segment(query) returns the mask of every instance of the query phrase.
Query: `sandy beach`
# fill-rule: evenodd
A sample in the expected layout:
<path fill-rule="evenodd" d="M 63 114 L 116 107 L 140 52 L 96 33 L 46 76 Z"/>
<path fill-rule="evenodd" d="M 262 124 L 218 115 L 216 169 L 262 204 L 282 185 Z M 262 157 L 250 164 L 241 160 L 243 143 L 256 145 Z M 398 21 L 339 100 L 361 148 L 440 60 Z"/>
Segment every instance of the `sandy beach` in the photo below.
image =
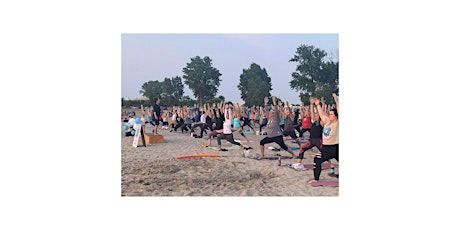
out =
<path fill-rule="evenodd" d="M 202 144 L 206 143 L 206 139 L 192 137 L 188 134 L 183 134 L 179 131 L 174 133 L 158 128 L 159 133 L 164 136 L 164 143 L 152 144 L 146 143 L 146 147 L 142 146 L 143 141 L 139 140 L 138 147 L 132 147 L 134 136 L 125 136 L 122 128 L 121 133 L 121 196 L 339 196 L 339 187 L 311 186 L 306 181 L 313 178 L 313 170 L 298 171 L 283 165 L 296 163 L 298 159 L 282 159 L 282 166 L 278 166 L 278 160 L 257 160 L 250 158 L 259 155 L 259 141 L 266 136 L 251 134 L 246 134 L 252 142 L 242 144 L 254 148 L 249 151 L 249 157 L 245 157 L 241 149 L 230 149 L 226 151 L 217 151 L 210 148 L 203 148 Z M 176 159 L 176 156 L 203 153 L 219 154 L 221 157 L 209 157 Z M 274 142 L 265 146 L 265 157 L 276 156 L 277 153 L 287 157 L 291 155 L 285 151 L 276 152 L 267 148 L 271 146 L 278 147 Z M 303 164 L 311 163 L 318 149 L 314 148 L 305 152 Z M 329 170 L 323 169 L 320 179 L 338 180 L 327 175 Z M 285 142 L 289 147 L 299 147 L 288 138 Z M 154 127 L 149 124 L 145 126 L 146 133 L 152 133 Z M 234 132 L 234 139 L 243 140 L 239 133 Z M 222 148 L 231 147 L 230 143 L 223 141 Z M 215 139 L 211 141 L 211 146 L 218 146 Z M 338 163 L 333 158 L 332 163 Z M 293 150 L 296 154 L 300 150 Z"/>

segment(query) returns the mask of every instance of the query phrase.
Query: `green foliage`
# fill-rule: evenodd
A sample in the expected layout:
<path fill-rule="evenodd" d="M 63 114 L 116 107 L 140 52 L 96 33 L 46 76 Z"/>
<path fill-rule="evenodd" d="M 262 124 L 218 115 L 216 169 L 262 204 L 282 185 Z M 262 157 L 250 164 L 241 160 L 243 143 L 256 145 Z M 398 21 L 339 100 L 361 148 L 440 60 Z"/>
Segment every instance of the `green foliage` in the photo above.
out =
<path fill-rule="evenodd" d="M 193 105 L 197 103 L 197 101 L 192 99 L 188 96 L 184 96 L 182 99 L 181 104 L 180 102 L 180 106 L 188 106 L 192 107 Z"/>
<path fill-rule="evenodd" d="M 196 58 L 191 58 L 191 62 L 186 64 L 186 67 L 183 68 L 183 78 L 185 79 L 184 83 L 190 88 L 194 95 L 198 100 L 201 105 L 203 102 L 214 98 L 218 91 L 218 87 L 220 86 L 220 77 L 221 75 L 218 69 L 212 67 L 212 60 L 207 56 L 202 59 L 198 56 L 194 57 Z"/>
<path fill-rule="evenodd" d="M 182 83 L 181 77 L 177 76 L 171 79 L 167 78 L 164 79 L 163 84 L 163 91 L 161 95 L 162 104 L 165 105 L 170 106 L 179 105 L 181 100 L 184 93 L 183 87 L 184 89 L 184 87 Z"/>
<path fill-rule="evenodd" d="M 171 79 L 169 78 L 165 78 L 164 81 L 160 82 L 157 80 L 153 81 L 149 81 L 143 84 L 140 93 L 150 99 L 147 103 L 149 106 L 154 104 L 154 98 L 160 98 L 162 106 L 170 106 L 179 105 L 182 99 L 184 92 L 184 87 L 182 83 L 181 77 L 177 76 Z"/>
<path fill-rule="evenodd" d="M 328 53 L 313 46 L 300 45 L 297 49 L 296 54 L 288 61 L 293 62 L 298 62 L 296 71 L 292 73 L 292 79 L 290 83 L 291 88 L 301 92 L 299 96 L 304 105 L 309 104 L 309 97 L 315 97 L 319 98 L 324 97 L 326 103 L 330 104 L 334 103 L 332 95 L 334 93 L 338 93 L 338 72 L 339 62 L 325 61 L 324 60 Z"/>
<path fill-rule="evenodd" d="M 142 86 L 142 90 L 139 91 L 139 93 L 148 98 L 150 102 L 153 102 L 154 104 L 154 98 L 161 98 L 161 94 L 163 90 L 162 83 L 157 80 L 153 81 L 151 81 L 145 82 Z"/>
<path fill-rule="evenodd" d="M 214 98 L 213 98 L 204 102 L 206 104 L 212 105 L 213 103 L 217 104 L 221 102 L 225 101 L 225 97 L 223 96 L 219 96 Z"/>
<path fill-rule="evenodd" d="M 246 106 L 250 107 L 254 105 L 262 105 L 264 97 L 271 97 L 270 92 L 272 90 L 271 86 L 271 78 L 269 77 L 265 68 L 262 69 L 258 64 L 252 63 L 248 69 L 243 69 L 243 73 L 240 76 L 240 82 L 237 87 L 241 92 L 241 97 L 244 101 Z"/>

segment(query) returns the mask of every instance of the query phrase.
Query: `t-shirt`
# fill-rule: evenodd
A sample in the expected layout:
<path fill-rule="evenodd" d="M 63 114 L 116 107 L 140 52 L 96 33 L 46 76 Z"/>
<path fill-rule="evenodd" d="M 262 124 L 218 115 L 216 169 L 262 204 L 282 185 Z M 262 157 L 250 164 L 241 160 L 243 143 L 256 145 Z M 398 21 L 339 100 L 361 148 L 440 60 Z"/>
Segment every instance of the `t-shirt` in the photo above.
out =
<path fill-rule="evenodd" d="M 284 131 L 294 131 L 294 122 L 291 117 L 292 116 L 287 116 L 285 119 Z"/>
<path fill-rule="evenodd" d="M 323 145 L 332 145 L 339 144 L 339 124 L 338 119 L 336 122 L 332 123 L 330 121 L 328 117 L 327 116 L 324 122 L 323 133 L 322 139 L 323 137 Z"/>
<path fill-rule="evenodd" d="M 201 116 L 199 121 L 202 123 L 206 123 L 206 118 L 207 116 L 204 112 Z"/>
<path fill-rule="evenodd" d="M 311 118 L 305 115 L 302 118 L 302 129 L 310 129 L 312 125 L 311 120 Z"/>
<path fill-rule="evenodd" d="M 158 104 L 154 104 L 154 112 L 157 116 L 158 120 L 159 119 L 161 110 L 161 108 Z M 153 116 L 153 119 L 155 119 L 155 116 Z"/>

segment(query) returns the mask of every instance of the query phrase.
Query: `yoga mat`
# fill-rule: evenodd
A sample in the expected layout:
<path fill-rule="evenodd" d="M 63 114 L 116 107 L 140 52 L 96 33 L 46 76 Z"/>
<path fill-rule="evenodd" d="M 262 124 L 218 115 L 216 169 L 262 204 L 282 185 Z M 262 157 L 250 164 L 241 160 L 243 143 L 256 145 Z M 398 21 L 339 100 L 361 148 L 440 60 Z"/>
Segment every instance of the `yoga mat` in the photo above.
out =
<path fill-rule="evenodd" d="M 221 148 L 225 149 L 230 150 L 240 149 L 240 146 L 234 145 L 230 146 L 222 146 Z M 217 147 L 213 146 L 212 147 L 208 147 L 208 148 L 218 151 L 220 151 Z"/>
<path fill-rule="evenodd" d="M 276 147 L 271 146 L 267 149 L 269 149 L 273 151 L 280 151 L 283 149 Z M 288 147 L 292 150 L 298 150 L 301 148 L 299 147 Z"/>
<path fill-rule="evenodd" d="M 268 156 L 270 157 L 265 156 L 265 157 L 260 159 L 256 158 L 252 158 L 250 159 L 259 160 L 278 160 L 279 156 Z M 288 156 L 281 156 L 281 159 L 292 159 L 292 157 Z"/>
<path fill-rule="evenodd" d="M 245 141 L 247 140 L 239 140 L 235 139 L 234 138 L 235 142 L 243 143 L 254 142 L 253 140 Z"/>
<path fill-rule="evenodd" d="M 319 180 L 319 181 L 309 184 L 310 185 L 314 187 L 320 186 L 331 187 L 338 187 L 339 185 L 339 181 L 337 180 Z M 310 180 L 314 180 L 312 179 L 308 180 L 307 179 L 307 184 Z"/>
<path fill-rule="evenodd" d="M 176 159 L 193 158 L 204 157 L 218 157 L 221 155 L 217 154 L 186 154 L 188 155 L 184 155 L 176 156 Z"/>
<path fill-rule="evenodd" d="M 302 164 L 304 165 L 304 169 L 296 169 L 290 166 L 291 165 L 293 164 L 285 164 L 284 166 L 288 167 L 297 171 L 300 171 L 311 170 L 315 167 L 314 166 L 311 162 L 311 164 Z M 322 170 L 329 169 L 330 169 L 329 165 L 326 161 L 325 163 L 322 163 Z M 332 163 L 332 164 L 334 168 L 338 168 L 340 166 L 336 163 Z"/>

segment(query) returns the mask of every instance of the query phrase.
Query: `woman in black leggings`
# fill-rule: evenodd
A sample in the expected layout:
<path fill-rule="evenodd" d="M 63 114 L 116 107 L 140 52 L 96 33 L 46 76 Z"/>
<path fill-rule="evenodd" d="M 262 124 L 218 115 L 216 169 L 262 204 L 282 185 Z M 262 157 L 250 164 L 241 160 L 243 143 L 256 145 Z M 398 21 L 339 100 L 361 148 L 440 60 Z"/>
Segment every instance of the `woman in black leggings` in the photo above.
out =
<path fill-rule="evenodd" d="M 314 159 L 315 166 L 314 171 L 314 179 L 308 182 L 311 184 L 315 183 L 319 180 L 322 168 L 321 169 L 321 164 L 324 162 L 334 158 L 339 162 L 339 121 L 338 117 L 339 105 L 338 100 L 336 94 L 333 94 L 334 99 L 336 104 L 336 108 L 332 109 L 326 114 L 325 113 L 319 104 L 319 99 L 315 98 L 313 100 L 321 119 L 321 124 L 323 124 L 323 128 L 322 143 L 321 153 L 317 154 Z"/>

